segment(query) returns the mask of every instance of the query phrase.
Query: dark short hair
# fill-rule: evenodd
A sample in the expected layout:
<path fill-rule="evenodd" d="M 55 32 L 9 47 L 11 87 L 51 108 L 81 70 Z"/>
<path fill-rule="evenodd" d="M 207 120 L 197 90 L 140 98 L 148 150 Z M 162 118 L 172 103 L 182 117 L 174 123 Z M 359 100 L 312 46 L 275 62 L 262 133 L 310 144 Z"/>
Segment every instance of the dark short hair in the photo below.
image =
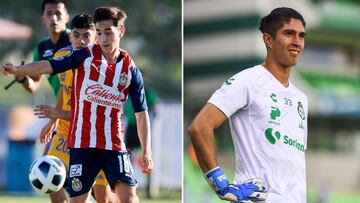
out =
<path fill-rule="evenodd" d="M 89 29 L 93 29 L 95 28 L 92 16 L 87 14 L 80 14 L 75 16 L 74 16 L 72 20 L 71 21 L 71 29 L 77 28 L 80 29 L 84 28 Z"/>
<path fill-rule="evenodd" d="M 108 20 L 112 20 L 114 25 L 114 26 L 118 26 L 119 24 L 124 26 L 125 25 L 125 21 L 127 17 L 127 14 L 122 10 L 116 7 L 100 7 L 95 9 L 93 16 L 94 20 L 94 23 L 96 23 L 100 21 Z"/>
<path fill-rule="evenodd" d="M 67 1 L 65 0 L 43 0 L 41 9 L 43 10 L 41 10 L 42 14 L 43 14 L 45 10 L 45 5 L 48 4 L 54 4 L 63 3 L 66 9 L 67 9 Z"/>
<path fill-rule="evenodd" d="M 297 19 L 301 21 L 304 27 L 306 26 L 305 20 L 301 14 L 295 10 L 291 8 L 283 7 L 279 7 L 271 11 L 271 13 L 261 19 L 259 29 L 262 33 L 267 33 L 273 37 L 275 39 L 277 30 L 285 24 L 290 22 L 291 18 Z"/>

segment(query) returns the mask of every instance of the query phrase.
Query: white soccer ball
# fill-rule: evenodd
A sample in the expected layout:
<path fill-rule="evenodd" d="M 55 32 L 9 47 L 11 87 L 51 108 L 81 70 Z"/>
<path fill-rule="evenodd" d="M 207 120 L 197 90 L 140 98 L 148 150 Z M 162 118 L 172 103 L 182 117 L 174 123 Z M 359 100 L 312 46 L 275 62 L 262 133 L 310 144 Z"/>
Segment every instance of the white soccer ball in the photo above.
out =
<path fill-rule="evenodd" d="M 49 194 L 60 190 L 63 186 L 66 179 L 66 169 L 63 163 L 57 157 L 49 155 L 44 156 L 40 157 L 35 160 L 30 167 L 29 175 L 29 179 L 31 184 L 34 189 L 42 193 Z"/>

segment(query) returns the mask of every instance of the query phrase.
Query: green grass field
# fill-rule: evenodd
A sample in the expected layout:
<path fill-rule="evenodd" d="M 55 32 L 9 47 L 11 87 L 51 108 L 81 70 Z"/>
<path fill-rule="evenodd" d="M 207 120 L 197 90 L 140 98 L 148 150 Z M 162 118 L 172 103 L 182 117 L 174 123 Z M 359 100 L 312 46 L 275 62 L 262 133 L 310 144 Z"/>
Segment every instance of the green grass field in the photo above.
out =
<path fill-rule="evenodd" d="M 152 199 L 145 199 L 144 196 L 144 191 L 140 190 L 139 190 L 138 194 L 140 198 L 140 202 L 143 203 L 181 203 L 181 192 L 172 190 L 170 191 L 161 191 L 159 197 Z M 30 196 L 14 195 L 0 194 L 0 202 L 3 203 L 49 203 L 50 201 L 48 197 L 46 196 Z M 97 201 L 93 201 L 94 203 Z"/>

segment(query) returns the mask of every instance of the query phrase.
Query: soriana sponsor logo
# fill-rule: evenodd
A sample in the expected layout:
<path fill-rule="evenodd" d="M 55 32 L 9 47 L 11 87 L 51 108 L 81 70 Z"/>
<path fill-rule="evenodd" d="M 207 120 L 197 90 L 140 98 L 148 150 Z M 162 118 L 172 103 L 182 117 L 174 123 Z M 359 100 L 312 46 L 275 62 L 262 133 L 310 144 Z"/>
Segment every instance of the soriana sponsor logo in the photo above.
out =
<path fill-rule="evenodd" d="M 109 106 L 120 109 L 122 105 L 122 104 L 121 100 L 124 98 L 124 94 L 112 88 L 110 88 L 104 85 L 98 84 L 91 84 L 93 85 L 88 85 L 84 92 L 85 96 L 85 100 L 96 103 L 100 105 L 107 106 Z"/>

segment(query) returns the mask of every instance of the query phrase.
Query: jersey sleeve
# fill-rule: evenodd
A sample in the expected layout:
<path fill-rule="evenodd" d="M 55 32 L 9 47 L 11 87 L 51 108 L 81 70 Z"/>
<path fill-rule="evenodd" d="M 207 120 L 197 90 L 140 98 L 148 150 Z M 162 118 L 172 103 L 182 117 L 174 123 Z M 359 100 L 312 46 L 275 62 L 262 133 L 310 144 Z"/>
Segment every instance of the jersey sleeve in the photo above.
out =
<path fill-rule="evenodd" d="M 57 74 L 65 71 L 71 69 L 75 69 L 79 67 L 89 55 L 87 48 L 83 48 L 79 50 L 76 50 L 66 56 L 62 57 L 55 58 L 50 60 L 49 61 L 53 70 L 53 74 Z"/>
<path fill-rule="evenodd" d="M 39 61 L 40 59 L 39 54 L 39 50 L 37 46 L 34 50 L 33 59 L 33 61 Z"/>
<path fill-rule="evenodd" d="M 132 77 L 129 89 L 129 93 L 133 108 L 135 113 L 138 112 L 140 112 L 148 109 L 146 100 L 144 87 L 143 78 L 141 73 L 138 68 L 134 67 L 131 71 Z"/>
<path fill-rule="evenodd" d="M 208 101 L 210 103 L 214 105 L 218 108 L 228 117 L 229 117 L 236 112 L 241 109 L 245 108 L 249 105 L 250 101 L 249 84 L 244 76 L 238 74 L 225 81 L 222 85 L 218 90 L 216 90 Z"/>

